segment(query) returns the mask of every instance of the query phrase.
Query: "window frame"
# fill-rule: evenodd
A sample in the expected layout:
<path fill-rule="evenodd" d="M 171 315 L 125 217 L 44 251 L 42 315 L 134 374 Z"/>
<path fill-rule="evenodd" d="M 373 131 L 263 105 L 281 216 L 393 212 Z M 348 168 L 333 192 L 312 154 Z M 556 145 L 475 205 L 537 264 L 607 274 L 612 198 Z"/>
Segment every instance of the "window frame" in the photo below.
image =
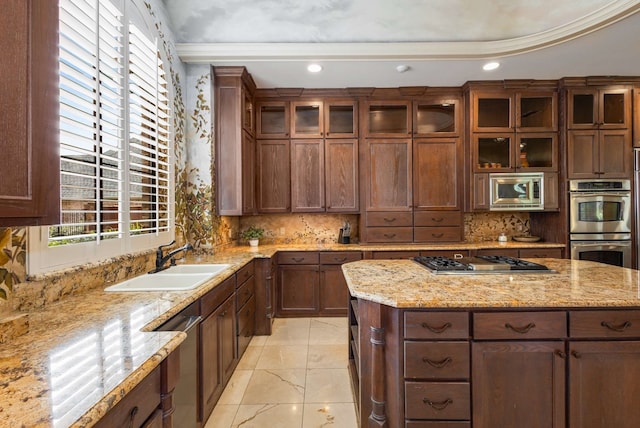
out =
<path fill-rule="evenodd" d="M 150 15 L 144 7 L 133 1 L 109 0 L 122 14 L 122 43 L 123 47 L 121 120 L 123 125 L 122 137 L 123 153 L 119 172 L 122 176 L 119 203 L 122 207 L 120 223 L 122 232 L 121 237 L 114 239 L 99 239 L 94 241 L 56 246 L 49 246 L 49 226 L 31 227 L 28 231 L 29 248 L 27 264 L 29 275 L 40 274 L 90 263 L 97 263 L 128 254 L 150 250 L 174 240 L 175 235 L 175 143 L 174 114 L 172 102 L 175 93 L 170 75 L 171 65 L 162 46 L 163 42 Z M 167 155 L 168 159 L 167 172 L 168 177 L 167 190 L 167 230 L 133 236 L 130 232 L 130 190 L 129 173 L 130 113 L 131 97 L 129 77 L 130 60 L 129 55 L 129 38 L 131 26 L 135 26 L 137 30 L 153 43 L 164 73 L 166 85 L 166 105 L 168 116 L 166 120 Z M 99 5 L 104 0 L 95 0 Z"/>

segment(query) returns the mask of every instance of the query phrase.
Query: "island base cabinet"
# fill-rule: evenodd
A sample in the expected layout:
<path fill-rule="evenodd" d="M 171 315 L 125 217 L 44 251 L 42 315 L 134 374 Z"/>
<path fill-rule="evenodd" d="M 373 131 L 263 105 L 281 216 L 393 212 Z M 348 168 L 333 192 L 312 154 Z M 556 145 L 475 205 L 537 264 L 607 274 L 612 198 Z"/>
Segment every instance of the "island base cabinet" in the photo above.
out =
<path fill-rule="evenodd" d="M 637 401 L 640 396 L 640 341 L 624 342 L 574 342 L 570 343 L 569 362 L 569 428 L 637 428 L 640 423 L 640 406 Z"/>
<path fill-rule="evenodd" d="M 507 341 L 503 342 L 477 342 L 472 344 L 472 380 L 473 412 L 472 419 L 474 428 L 516 427 L 521 428 L 537 428 L 541 427 L 560 428 L 565 426 L 565 385 L 566 359 L 564 352 L 564 342 L 540 342 Z"/>

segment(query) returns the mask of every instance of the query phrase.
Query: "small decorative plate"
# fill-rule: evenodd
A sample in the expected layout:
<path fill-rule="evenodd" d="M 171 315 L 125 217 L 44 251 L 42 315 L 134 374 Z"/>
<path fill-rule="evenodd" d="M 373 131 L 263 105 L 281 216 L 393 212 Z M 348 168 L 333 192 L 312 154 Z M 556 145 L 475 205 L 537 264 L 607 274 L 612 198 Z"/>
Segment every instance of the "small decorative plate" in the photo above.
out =
<path fill-rule="evenodd" d="M 513 240 L 515 241 L 522 242 L 536 242 L 540 240 L 541 238 L 538 236 L 524 235 L 520 235 L 522 236 L 513 236 Z"/>

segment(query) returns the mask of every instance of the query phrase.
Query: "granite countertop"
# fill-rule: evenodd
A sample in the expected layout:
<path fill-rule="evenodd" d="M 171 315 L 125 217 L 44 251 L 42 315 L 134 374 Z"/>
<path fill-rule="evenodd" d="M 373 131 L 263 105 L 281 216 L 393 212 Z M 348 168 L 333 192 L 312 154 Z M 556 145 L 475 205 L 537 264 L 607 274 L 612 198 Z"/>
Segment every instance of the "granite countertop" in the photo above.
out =
<path fill-rule="evenodd" d="M 517 274 L 440 275 L 433 274 L 415 262 L 408 260 L 365 260 L 343 264 L 342 268 L 352 296 L 374 302 L 398 308 L 540 308 L 615 307 L 640 307 L 640 271 L 587 261 L 560 259 L 528 259 L 545 265 L 559 273 Z"/>
<path fill-rule="evenodd" d="M 209 291 L 252 259 L 272 257 L 277 251 L 369 251 L 443 249 L 516 248 L 556 248 L 564 245 L 549 243 L 483 242 L 479 243 L 455 243 L 448 245 L 406 244 L 391 245 L 329 244 L 291 244 L 265 245 L 255 248 L 240 246 L 224 249 L 211 256 L 189 255 L 185 263 L 227 263 L 231 266 L 213 279 L 193 290 L 178 292 L 145 292 L 105 293 L 103 287 L 72 296 L 39 310 L 30 311 L 28 332 L 0 346 L 0 427 L 26 426 L 31 427 L 90 427 L 112 408 L 184 340 L 186 334 L 179 332 L 153 332 L 155 328 Z M 365 282 L 366 273 L 351 278 L 351 287 L 364 297 L 375 297 L 388 304 L 424 304 L 417 294 L 420 287 L 416 282 L 419 272 L 409 269 L 404 275 L 413 272 L 413 294 L 407 290 L 402 295 L 371 292 L 375 288 Z M 395 271 L 398 266 L 414 267 L 411 262 L 400 261 L 373 265 L 382 273 Z M 361 265 L 353 264 L 346 271 L 356 273 Z"/>

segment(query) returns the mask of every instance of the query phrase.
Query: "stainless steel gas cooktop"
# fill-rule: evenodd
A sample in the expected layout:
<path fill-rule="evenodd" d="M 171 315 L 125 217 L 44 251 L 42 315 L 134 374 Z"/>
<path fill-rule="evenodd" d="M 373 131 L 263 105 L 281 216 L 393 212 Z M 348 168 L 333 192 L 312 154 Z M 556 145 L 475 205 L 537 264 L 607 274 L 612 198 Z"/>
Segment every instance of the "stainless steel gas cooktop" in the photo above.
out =
<path fill-rule="evenodd" d="M 457 259 L 453 259 L 441 256 L 418 256 L 413 259 L 434 274 L 518 274 L 525 273 L 529 274 L 548 273 L 558 273 L 544 265 L 520 259 L 504 256 L 480 256 Z"/>

